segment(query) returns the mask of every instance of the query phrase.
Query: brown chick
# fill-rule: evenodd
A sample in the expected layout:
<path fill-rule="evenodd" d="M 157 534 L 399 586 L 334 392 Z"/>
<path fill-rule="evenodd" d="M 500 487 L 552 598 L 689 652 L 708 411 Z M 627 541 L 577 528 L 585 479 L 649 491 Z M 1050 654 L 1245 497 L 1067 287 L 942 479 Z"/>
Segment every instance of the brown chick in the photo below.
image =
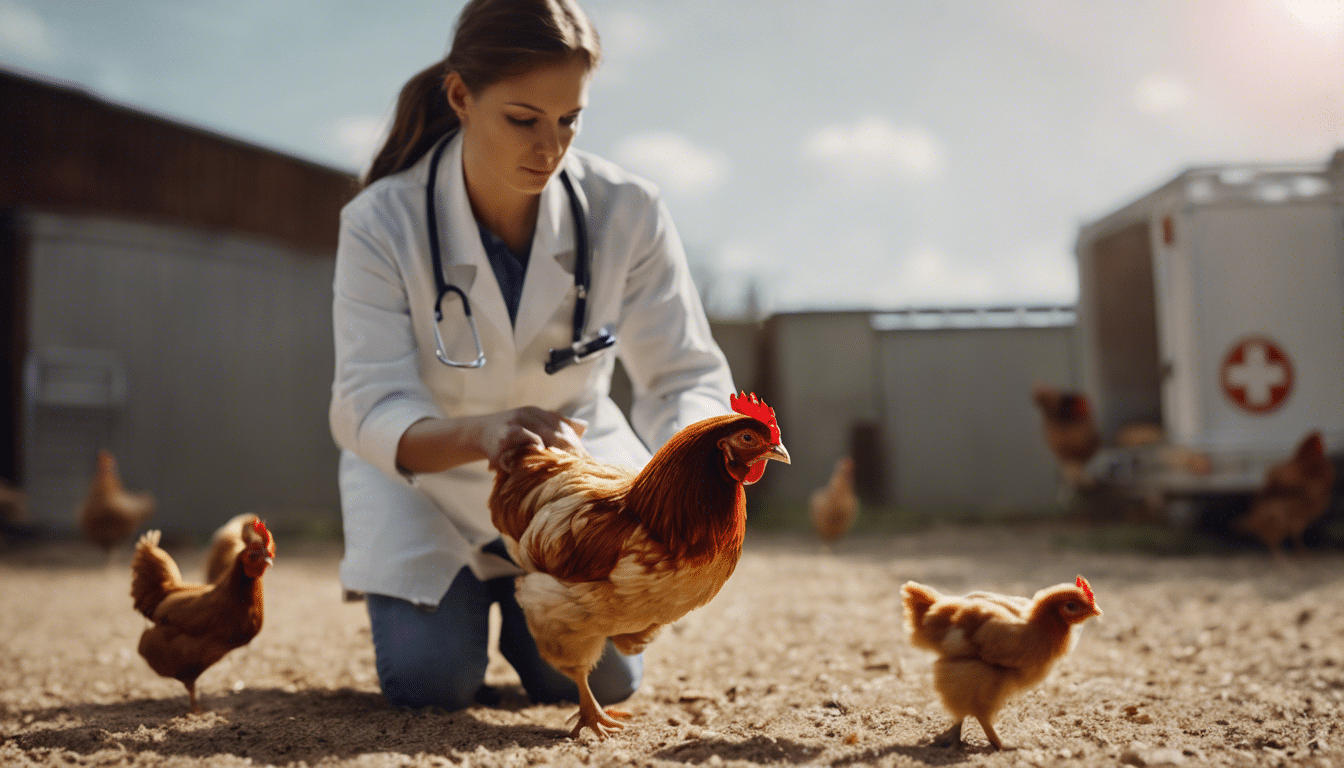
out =
<path fill-rule="evenodd" d="M 105 550 L 110 557 L 113 548 L 131 536 L 155 510 L 155 501 L 152 495 L 146 492 L 129 492 L 124 489 L 114 456 L 108 450 L 100 449 L 97 455 L 97 469 L 85 499 L 79 510 L 79 521 L 85 537 Z"/>
<path fill-rule="evenodd" d="M 200 712 L 195 685 L 198 677 L 231 650 L 248 644 L 260 632 L 264 617 L 262 577 L 273 561 L 275 552 L 272 536 L 259 519 L 243 530 L 244 545 L 225 572 L 212 585 L 184 583 L 174 559 L 158 546 L 161 532 L 152 529 L 141 536 L 133 558 L 131 594 L 136 609 L 154 623 L 142 635 L 137 649 L 153 670 L 162 676 L 177 679 L 187 687 L 191 712 Z"/>
<path fill-rule="evenodd" d="M 858 515 L 859 503 L 853 487 L 854 475 L 854 461 L 852 457 L 844 456 L 837 460 L 833 473 L 827 485 L 814 491 L 809 498 L 811 521 L 818 536 L 828 543 L 836 541 L 850 530 Z"/>
<path fill-rule="evenodd" d="M 259 519 L 257 515 L 250 513 L 245 513 L 233 517 L 213 533 L 211 544 L 205 562 L 205 584 L 213 584 L 226 571 L 245 547 L 246 529 Z"/>
<path fill-rule="evenodd" d="M 1101 441 L 1099 432 L 1092 417 L 1090 403 L 1087 397 L 1081 393 L 1061 391 L 1042 384 L 1033 386 L 1033 398 L 1043 417 L 1043 434 L 1048 447 L 1059 463 L 1062 477 L 1069 486 L 1075 488 L 1085 488 L 1091 484 L 1084 471 L 1085 466 L 1100 448 Z"/>
<path fill-rule="evenodd" d="M 1080 575 L 1074 584 L 1062 584 L 1040 590 L 1031 599 L 976 591 L 963 596 L 947 596 L 930 587 L 911 581 L 902 586 L 902 598 L 906 623 L 912 645 L 939 654 L 934 664 L 934 685 L 945 707 L 954 717 L 954 725 L 935 739 L 936 746 L 960 745 L 964 717 L 976 717 L 994 749 L 1004 748 L 992 724 L 995 716 L 1010 697 L 1042 682 L 1055 662 L 1072 648 L 1080 623 L 1101 614 L 1089 584 Z"/>
<path fill-rule="evenodd" d="M 1282 545 L 1285 540 L 1291 541 L 1298 553 L 1306 550 L 1302 535 L 1309 526 L 1323 516 L 1330 504 L 1334 481 L 1334 466 L 1325 453 L 1321 433 L 1313 431 L 1305 436 L 1291 457 L 1268 470 L 1262 487 L 1253 498 L 1249 509 L 1235 523 L 1237 529 L 1253 534 L 1267 546 L 1276 559 L 1282 559 Z"/>

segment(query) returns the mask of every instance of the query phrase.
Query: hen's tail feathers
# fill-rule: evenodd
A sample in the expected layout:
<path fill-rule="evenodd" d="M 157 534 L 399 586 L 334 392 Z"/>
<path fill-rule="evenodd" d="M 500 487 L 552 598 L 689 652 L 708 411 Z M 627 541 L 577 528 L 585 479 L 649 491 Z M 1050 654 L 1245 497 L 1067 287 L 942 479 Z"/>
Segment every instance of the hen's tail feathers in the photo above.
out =
<path fill-rule="evenodd" d="M 159 547 L 161 533 L 158 529 L 148 531 L 142 535 L 137 544 L 132 563 L 132 577 L 131 593 L 135 609 L 151 620 L 157 608 L 167 595 L 182 584 L 181 574 L 175 562 L 168 553 Z"/>
<path fill-rule="evenodd" d="M 902 586 L 902 600 L 906 622 L 911 630 L 918 629 L 922 624 L 925 616 L 930 608 L 941 595 L 933 588 L 909 580 Z"/>

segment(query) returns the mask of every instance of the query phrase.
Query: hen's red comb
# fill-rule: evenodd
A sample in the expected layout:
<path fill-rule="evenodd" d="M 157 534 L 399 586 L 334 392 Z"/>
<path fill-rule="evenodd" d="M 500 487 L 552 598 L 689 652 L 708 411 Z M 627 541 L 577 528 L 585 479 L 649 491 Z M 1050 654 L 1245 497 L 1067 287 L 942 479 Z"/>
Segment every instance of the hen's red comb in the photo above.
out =
<path fill-rule="evenodd" d="M 271 539 L 269 532 L 260 518 L 255 518 L 252 525 L 254 532 L 261 537 L 264 542 L 269 542 Z"/>
<path fill-rule="evenodd" d="M 1083 591 L 1085 596 L 1091 605 L 1095 608 L 1095 596 L 1087 581 L 1080 574 L 1076 581 L 1076 586 Z"/>
<path fill-rule="evenodd" d="M 743 392 L 739 395 L 730 395 L 730 404 L 734 412 L 757 419 L 769 427 L 771 434 L 772 443 L 776 444 L 780 443 L 780 433 L 773 409 L 768 406 L 754 393 L 748 394 Z"/>

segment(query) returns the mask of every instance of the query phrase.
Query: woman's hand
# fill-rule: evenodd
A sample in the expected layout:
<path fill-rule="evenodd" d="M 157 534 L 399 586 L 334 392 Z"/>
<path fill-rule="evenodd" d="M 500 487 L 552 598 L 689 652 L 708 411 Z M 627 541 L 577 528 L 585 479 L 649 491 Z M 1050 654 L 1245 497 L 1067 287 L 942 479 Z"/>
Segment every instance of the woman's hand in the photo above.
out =
<path fill-rule="evenodd" d="M 541 409 L 529 406 L 483 417 L 477 442 L 479 449 L 493 467 L 501 456 L 529 444 L 541 447 L 555 447 L 569 452 L 586 453 L 580 439 L 586 428 L 586 422 Z"/>
<path fill-rule="evenodd" d="M 474 461 L 486 459 L 492 467 L 498 465 L 500 457 L 528 444 L 544 447 L 554 447 L 577 453 L 586 453 L 580 439 L 587 426 L 586 422 L 539 408 L 529 406 L 480 416 L 438 419 L 424 419 L 411 425 L 399 440 L 396 462 L 402 469 L 416 474 L 440 472 Z"/>

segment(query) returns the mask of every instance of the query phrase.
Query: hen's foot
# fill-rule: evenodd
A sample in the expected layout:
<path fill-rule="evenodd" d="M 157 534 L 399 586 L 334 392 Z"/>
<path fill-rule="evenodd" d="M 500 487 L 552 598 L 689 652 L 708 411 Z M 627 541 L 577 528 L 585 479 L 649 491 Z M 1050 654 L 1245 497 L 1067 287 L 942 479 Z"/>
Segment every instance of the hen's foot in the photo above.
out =
<path fill-rule="evenodd" d="M 933 746 L 943 748 L 956 747 L 960 747 L 962 743 L 961 739 L 962 721 L 958 720 L 955 724 L 945 731 L 934 737 Z"/>
<path fill-rule="evenodd" d="M 586 712 L 582 705 L 576 716 L 578 721 L 570 733 L 571 738 L 578 739 L 584 728 L 589 728 L 600 739 L 605 739 L 612 731 L 624 729 L 625 724 L 619 721 L 632 717 L 628 712 L 612 709 L 603 709 L 595 707 Z"/>

